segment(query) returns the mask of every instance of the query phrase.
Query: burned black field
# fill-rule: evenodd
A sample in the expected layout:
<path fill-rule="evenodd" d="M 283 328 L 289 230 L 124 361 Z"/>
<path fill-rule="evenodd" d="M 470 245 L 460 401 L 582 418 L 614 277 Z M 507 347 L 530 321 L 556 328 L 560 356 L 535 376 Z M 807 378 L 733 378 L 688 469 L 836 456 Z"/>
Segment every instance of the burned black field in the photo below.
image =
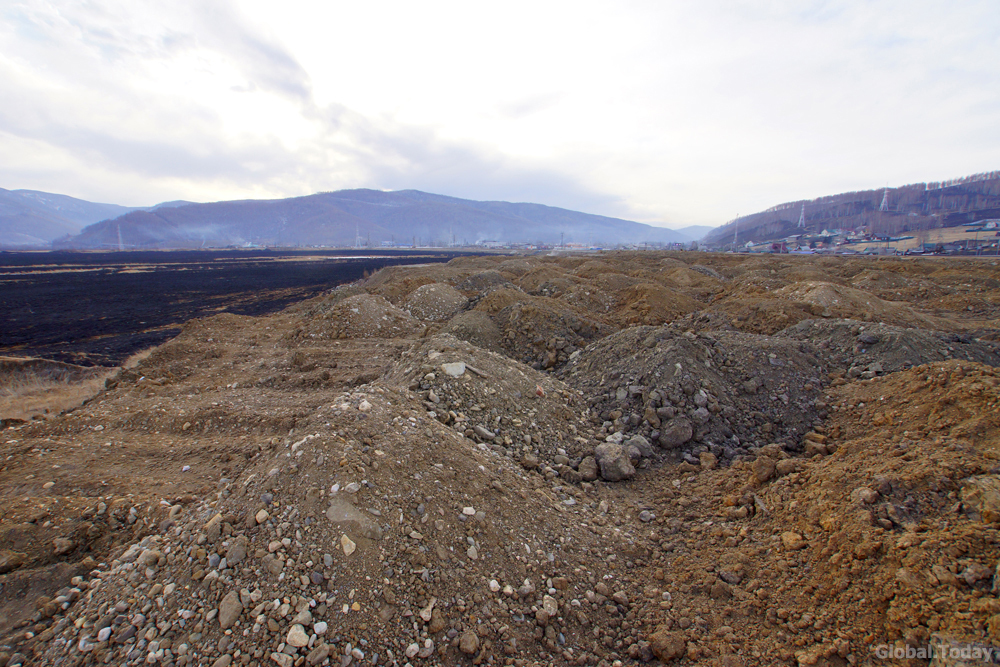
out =
<path fill-rule="evenodd" d="M 214 251 L 113 252 L 105 253 L 0 253 L 0 354 L 41 357 L 83 365 L 117 366 L 135 352 L 160 343 L 176 335 L 182 322 L 223 312 L 245 315 L 262 315 L 364 276 L 385 266 L 448 261 L 457 253 L 428 251 L 316 250 Z"/>

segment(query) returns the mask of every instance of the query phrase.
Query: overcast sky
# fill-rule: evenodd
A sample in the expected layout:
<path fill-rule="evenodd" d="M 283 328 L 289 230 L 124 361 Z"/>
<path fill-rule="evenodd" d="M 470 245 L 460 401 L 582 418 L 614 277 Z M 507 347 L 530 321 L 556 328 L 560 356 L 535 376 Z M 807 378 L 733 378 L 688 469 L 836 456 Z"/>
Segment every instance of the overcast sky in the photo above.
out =
<path fill-rule="evenodd" d="M 346 188 L 417 189 L 466 198 L 529 201 L 674 227 L 715 224 L 783 202 L 852 190 L 944 179 L 1000 168 L 1000 3 L 987 1 L 623 1 L 385 2 L 272 0 L 139 2 L 135 0 L 0 1 L 0 187 L 38 189 L 124 205 L 147 205 L 162 201 L 285 197 Z"/>

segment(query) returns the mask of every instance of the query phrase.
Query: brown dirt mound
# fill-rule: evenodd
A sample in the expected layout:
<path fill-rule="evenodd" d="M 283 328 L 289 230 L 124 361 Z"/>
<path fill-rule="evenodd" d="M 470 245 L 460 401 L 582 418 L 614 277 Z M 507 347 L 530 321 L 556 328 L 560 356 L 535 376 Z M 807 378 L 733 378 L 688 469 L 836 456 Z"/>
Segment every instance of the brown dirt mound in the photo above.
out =
<path fill-rule="evenodd" d="M 819 349 L 793 341 L 733 332 L 695 333 L 672 327 L 634 327 L 609 336 L 589 346 L 562 370 L 561 377 L 588 396 L 590 420 L 610 433 L 621 432 L 624 436 L 641 435 L 676 458 L 709 452 L 721 460 L 732 460 L 770 442 L 782 441 L 789 450 L 799 450 L 801 437 L 822 413 L 822 405 L 818 405 L 818 394 L 830 369 L 824 366 Z"/>
<path fill-rule="evenodd" d="M 331 339 L 346 338 L 395 338 L 412 336 L 420 332 L 422 328 L 420 322 L 404 311 L 394 306 L 383 297 L 367 294 L 362 294 L 344 299 L 322 313 L 319 318 L 305 320 L 300 328 L 302 336 Z"/>
<path fill-rule="evenodd" d="M 997 644 L 996 599 L 990 592 L 995 564 L 1000 556 L 996 517 L 985 523 L 982 508 L 1000 500 L 987 480 L 995 477 L 996 418 L 984 416 L 1000 401 L 994 369 L 951 361 L 835 389 L 829 399 L 837 408 L 824 434 L 815 433 L 812 459 L 790 459 L 778 449 L 762 451 L 759 461 L 738 464 L 728 471 L 678 472 L 659 482 L 659 491 L 650 491 L 646 507 L 661 518 L 652 543 L 650 594 L 668 591 L 668 603 L 646 606 L 645 626 L 655 648 L 680 642 L 680 653 L 693 660 L 741 654 L 741 664 L 863 664 L 882 650 L 955 642 Z M 671 528 L 697 522 L 706 528 L 691 539 L 674 539 Z M 933 408 L 943 395 L 948 403 Z"/>
<path fill-rule="evenodd" d="M 845 371 L 849 377 L 870 376 L 891 373 L 934 361 L 944 361 L 953 359 L 973 361 L 995 367 L 1000 366 L 1000 347 L 996 343 L 977 339 L 967 334 L 932 331 L 849 320 L 804 320 L 777 335 L 817 345 L 831 356 L 833 362 Z"/>
<path fill-rule="evenodd" d="M 804 320 L 812 318 L 824 312 L 822 308 L 810 304 L 793 302 L 783 299 L 774 299 L 754 297 L 746 297 L 742 299 L 725 300 L 711 306 L 710 311 L 714 314 L 724 315 L 727 324 L 737 330 L 749 333 L 772 335 Z"/>
<path fill-rule="evenodd" d="M 590 342 L 613 331 L 611 327 L 559 302 L 529 296 L 497 312 L 493 318 L 502 333 L 504 349 L 511 357 L 537 368 L 551 368 L 566 361 L 573 352 Z"/>
<path fill-rule="evenodd" d="M 792 285 L 774 292 L 778 296 L 819 307 L 839 318 L 878 321 L 901 325 L 917 323 L 924 327 L 939 328 L 940 321 L 926 315 L 916 312 L 907 304 L 883 300 L 867 292 L 831 283 L 806 282 Z"/>
<path fill-rule="evenodd" d="M 458 339 L 468 342 L 478 347 L 495 352 L 502 352 L 502 334 L 497 326 L 486 313 L 478 310 L 474 310 L 460 313 L 451 319 L 443 329 L 441 333 L 454 335 Z"/>
<path fill-rule="evenodd" d="M 449 320 L 468 305 L 468 299 L 452 287 L 442 283 L 433 283 L 419 287 L 411 293 L 405 302 L 405 306 L 414 317 L 423 321 L 440 322 Z"/>
<path fill-rule="evenodd" d="M 560 267 L 548 265 L 544 265 L 520 277 L 515 284 L 527 293 L 541 296 L 554 297 L 571 290 L 580 281 Z"/>
<path fill-rule="evenodd" d="M 656 325 L 669 322 L 701 308 L 701 304 L 683 293 L 663 286 L 648 283 L 636 285 L 626 290 L 621 299 L 626 305 L 615 312 L 615 319 L 620 326 L 649 325 Z"/>

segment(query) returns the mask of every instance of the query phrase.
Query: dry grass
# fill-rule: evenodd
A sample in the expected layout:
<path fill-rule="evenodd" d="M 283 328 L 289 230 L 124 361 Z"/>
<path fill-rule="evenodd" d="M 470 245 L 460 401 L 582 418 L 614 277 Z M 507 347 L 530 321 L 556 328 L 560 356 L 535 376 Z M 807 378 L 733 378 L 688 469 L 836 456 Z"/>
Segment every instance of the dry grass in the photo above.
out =
<path fill-rule="evenodd" d="M 0 419 L 25 421 L 49 415 L 56 415 L 66 410 L 77 406 L 98 393 L 103 387 L 105 380 L 119 370 L 115 368 L 86 368 L 42 359 L 28 358 L 0 357 Z"/>

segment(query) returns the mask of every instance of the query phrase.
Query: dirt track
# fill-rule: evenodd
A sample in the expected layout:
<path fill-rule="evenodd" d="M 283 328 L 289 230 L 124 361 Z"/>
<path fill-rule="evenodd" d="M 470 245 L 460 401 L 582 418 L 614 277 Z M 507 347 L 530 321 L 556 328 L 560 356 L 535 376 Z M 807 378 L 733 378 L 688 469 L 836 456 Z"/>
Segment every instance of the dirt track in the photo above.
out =
<path fill-rule="evenodd" d="M 0 484 L 6 509 L 0 522 L 0 663 L 49 664 L 348 664 L 625 664 L 653 661 L 715 665 L 878 664 L 877 645 L 964 642 L 1000 646 L 1000 606 L 993 577 L 1000 554 L 999 376 L 1000 269 L 992 261 L 749 257 L 725 255 L 637 253 L 570 257 L 462 258 L 437 266 L 386 269 L 366 280 L 260 318 L 225 314 L 193 322 L 76 411 L 3 430 Z"/>

